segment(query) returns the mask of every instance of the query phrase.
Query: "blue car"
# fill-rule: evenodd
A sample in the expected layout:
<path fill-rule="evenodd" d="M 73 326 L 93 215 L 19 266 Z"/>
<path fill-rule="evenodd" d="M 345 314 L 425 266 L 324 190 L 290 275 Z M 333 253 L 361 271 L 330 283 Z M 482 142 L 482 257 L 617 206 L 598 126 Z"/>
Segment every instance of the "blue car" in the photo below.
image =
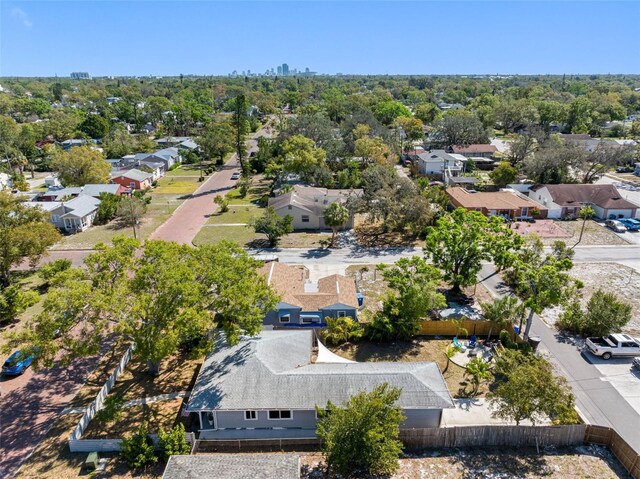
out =
<path fill-rule="evenodd" d="M 640 221 L 639 221 L 635 219 L 628 218 L 624 218 L 619 220 L 629 231 L 636 231 L 640 230 Z"/>
<path fill-rule="evenodd" d="M 26 369 L 31 365 L 36 355 L 32 353 L 31 354 L 23 352 L 18 350 L 13 353 L 4 363 L 2 367 L 2 374 L 8 376 L 17 376 L 23 374 Z"/>

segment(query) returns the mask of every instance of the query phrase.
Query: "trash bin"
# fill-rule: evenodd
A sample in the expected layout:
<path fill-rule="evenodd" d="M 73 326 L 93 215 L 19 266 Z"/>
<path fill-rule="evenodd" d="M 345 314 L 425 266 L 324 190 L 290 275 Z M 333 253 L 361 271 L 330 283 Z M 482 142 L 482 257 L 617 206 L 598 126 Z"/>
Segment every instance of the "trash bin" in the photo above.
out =
<path fill-rule="evenodd" d="M 533 351 L 535 352 L 537 349 L 541 341 L 541 338 L 538 336 L 531 336 L 528 338 L 528 342 L 532 348 Z"/>

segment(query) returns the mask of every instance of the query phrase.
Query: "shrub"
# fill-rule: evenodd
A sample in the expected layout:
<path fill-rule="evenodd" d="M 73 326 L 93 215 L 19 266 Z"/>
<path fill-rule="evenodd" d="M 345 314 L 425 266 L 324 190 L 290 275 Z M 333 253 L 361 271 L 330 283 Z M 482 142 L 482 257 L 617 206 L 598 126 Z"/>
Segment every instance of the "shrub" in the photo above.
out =
<path fill-rule="evenodd" d="M 215 195 L 217 196 L 213 199 L 214 203 L 218 205 L 221 213 L 224 213 L 229 211 L 229 200 L 225 197 L 219 196 L 221 195 Z"/>
<path fill-rule="evenodd" d="M 631 319 L 632 313 L 632 309 L 631 305 L 621 300 L 614 294 L 605 292 L 601 290 L 597 290 L 591 297 L 587 305 L 585 310 L 583 310 L 578 300 L 574 300 L 568 305 L 560 316 L 558 322 L 560 328 L 575 332 L 592 336 L 606 336 L 612 333 L 619 332 Z"/>
<path fill-rule="evenodd" d="M 15 285 L 11 285 L 0 292 L 0 323 L 12 321 L 16 318 L 16 316 L 23 312 L 29 307 L 37 303 L 40 297 L 36 291 L 29 291 L 25 292 Z"/>
<path fill-rule="evenodd" d="M 155 454 L 155 448 L 153 442 L 149 436 L 146 423 L 142 423 L 129 437 L 122 438 L 121 450 L 120 454 L 129 467 L 134 468 L 140 468 L 159 460 Z"/>
<path fill-rule="evenodd" d="M 353 341 L 358 341 L 363 336 L 363 330 L 359 323 L 350 317 L 346 316 L 344 317 L 332 318 L 328 317 L 326 318 L 327 326 L 323 336 L 324 340 L 329 344 L 334 345 L 338 345 Z"/>
<path fill-rule="evenodd" d="M 568 304 L 558 319 L 558 325 L 561 329 L 576 332 L 580 332 L 583 330 L 585 314 L 578 300 L 574 300 Z"/>
<path fill-rule="evenodd" d="M 48 282 L 59 273 L 67 270 L 71 268 L 72 262 L 67 259 L 63 258 L 48 263 L 41 267 L 38 273 L 41 278 L 47 282 Z"/>
<path fill-rule="evenodd" d="M 159 431 L 159 442 L 160 456 L 163 461 L 167 461 L 171 455 L 182 455 L 189 454 L 191 450 L 190 446 L 186 441 L 184 424 L 178 422 L 172 429 L 167 432 L 163 431 L 164 430 Z"/>
<path fill-rule="evenodd" d="M 117 395 L 110 395 L 104 400 L 102 409 L 97 412 L 94 419 L 102 423 L 108 423 L 117 420 L 120 416 L 121 411 L 124 401 L 122 397 Z"/>

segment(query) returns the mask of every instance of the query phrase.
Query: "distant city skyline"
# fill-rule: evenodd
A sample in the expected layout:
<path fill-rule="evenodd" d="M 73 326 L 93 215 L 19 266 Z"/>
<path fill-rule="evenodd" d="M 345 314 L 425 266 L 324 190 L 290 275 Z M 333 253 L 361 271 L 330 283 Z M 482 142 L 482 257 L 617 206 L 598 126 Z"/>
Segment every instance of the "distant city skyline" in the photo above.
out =
<path fill-rule="evenodd" d="M 88 72 L 93 76 L 142 76 L 227 75 L 235 70 L 262 74 L 286 62 L 292 71 L 308 68 L 323 74 L 583 74 L 640 73 L 640 37 L 637 33 L 640 14 L 640 2 L 632 1 L 509 1 L 487 2 L 439 1 L 394 2 L 262 1 L 258 2 L 176 1 L 28 1 L 4 0 L 0 5 L 0 76 L 69 76 L 71 72 Z"/>
<path fill-rule="evenodd" d="M 263 73 L 252 71 L 250 69 L 238 71 L 239 70 L 234 70 L 228 75 L 232 77 L 241 76 L 311 76 L 315 76 L 318 72 L 310 71 L 309 67 L 305 67 L 304 71 L 295 69 L 297 68 L 290 69 L 288 63 L 283 63 L 274 68 L 269 68 Z"/>

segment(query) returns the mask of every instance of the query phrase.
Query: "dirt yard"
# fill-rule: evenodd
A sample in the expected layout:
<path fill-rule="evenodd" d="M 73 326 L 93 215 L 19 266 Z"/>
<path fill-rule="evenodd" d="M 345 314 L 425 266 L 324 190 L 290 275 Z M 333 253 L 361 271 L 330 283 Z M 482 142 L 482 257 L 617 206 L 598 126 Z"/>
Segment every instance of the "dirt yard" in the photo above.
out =
<path fill-rule="evenodd" d="M 582 301 L 585 306 L 593 292 L 600 288 L 609 293 L 613 293 L 631 304 L 633 309 L 631 322 L 622 330 L 635 335 L 640 334 L 640 294 L 640 273 L 629 267 L 613 263 L 576 263 L 570 273 L 574 277 L 584 282 L 584 287 L 582 291 Z M 554 325 L 562 309 L 556 307 L 545 311 L 541 316 L 547 324 Z"/>
<path fill-rule="evenodd" d="M 364 296 L 364 309 L 371 311 L 377 311 L 381 309 L 380 300 L 390 290 L 382 276 L 381 272 L 377 270 L 375 264 L 369 264 L 367 265 L 356 265 L 347 267 L 346 271 L 346 275 L 354 278 L 358 289 Z M 475 306 L 479 301 L 491 301 L 493 297 L 482 283 L 476 286 L 463 288 L 463 293 L 467 296 L 474 299 Z M 443 283 L 442 288 L 446 294 L 447 285 Z"/>
<path fill-rule="evenodd" d="M 493 449 L 462 449 L 426 451 L 419 454 L 408 454 L 400 460 L 400 470 L 388 479 L 443 479 L 524 478 L 528 479 L 547 478 L 557 479 L 610 478 L 630 478 L 622 466 L 607 449 L 599 446 L 580 446 L 568 448 L 546 448 L 543 454 L 537 454 L 535 448 L 520 448 L 516 450 L 507 448 Z M 322 456 L 318 454 L 302 456 L 303 472 L 302 479 L 326 479 L 331 477 L 317 466 L 322 462 Z"/>
<path fill-rule="evenodd" d="M 442 372 L 449 391 L 453 397 L 469 397 L 472 388 L 464 376 L 465 369 L 451 362 L 447 365 L 447 358 L 443 351 L 452 343 L 450 339 L 429 339 L 425 337 L 418 337 L 409 341 L 375 342 L 363 340 L 355 344 L 346 344 L 336 348 L 330 348 L 333 352 L 343 357 L 360 362 L 377 361 L 404 361 L 408 362 L 429 361 L 435 361 Z M 479 388 L 477 396 L 482 397 L 488 392 L 488 384 L 484 383 Z"/>
<path fill-rule="evenodd" d="M 570 247 L 578 241 L 583 222 L 579 220 L 573 221 L 538 220 L 534 223 L 518 222 L 512 223 L 511 228 L 515 231 L 522 235 L 531 234 L 537 234 L 547 246 L 555 241 L 560 240 L 566 242 Z M 601 223 L 589 220 L 585 224 L 581 245 L 612 245 L 627 244 L 627 242 L 608 229 Z"/>

